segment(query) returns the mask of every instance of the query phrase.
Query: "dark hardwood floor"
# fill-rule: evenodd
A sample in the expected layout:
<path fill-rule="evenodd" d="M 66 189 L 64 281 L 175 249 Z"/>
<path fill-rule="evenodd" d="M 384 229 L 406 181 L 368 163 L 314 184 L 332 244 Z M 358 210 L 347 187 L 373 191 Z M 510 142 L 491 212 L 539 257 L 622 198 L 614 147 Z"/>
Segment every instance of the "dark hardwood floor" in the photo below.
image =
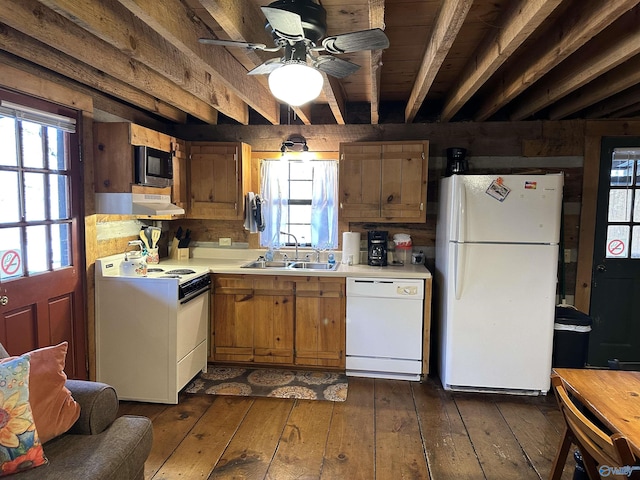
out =
<path fill-rule="evenodd" d="M 444 392 L 437 378 L 429 378 L 424 383 L 350 378 L 347 402 L 336 402 L 181 394 L 179 405 L 168 405 L 121 402 L 120 414 L 144 414 L 152 419 L 154 428 L 154 444 L 144 471 L 147 479 L 263 479 L 280 480 L 299 479 L 374 480 L 421 479 L 547 479 L 562 430 L 563 420 L 552 395 L 534 398 L 500 395 Z M 571 480 L 575 463 L 571 454 L 565 467 L 563 479 Z"/>

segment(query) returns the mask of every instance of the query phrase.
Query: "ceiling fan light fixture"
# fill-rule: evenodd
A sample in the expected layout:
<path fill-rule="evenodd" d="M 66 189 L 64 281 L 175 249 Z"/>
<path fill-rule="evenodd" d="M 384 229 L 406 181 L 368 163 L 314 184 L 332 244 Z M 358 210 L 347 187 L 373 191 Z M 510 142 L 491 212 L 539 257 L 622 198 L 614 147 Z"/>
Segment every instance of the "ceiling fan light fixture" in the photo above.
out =
<path fill-rule="evenodd" d="M 323 86 L 323 76 L 318 70 L 302 63 L 289 63 L 272 71 L 269 75 L 268 81 L 271 92 L 278 99 L 292 106 L 300 106 L 313 100 L 319 96 Z"/>

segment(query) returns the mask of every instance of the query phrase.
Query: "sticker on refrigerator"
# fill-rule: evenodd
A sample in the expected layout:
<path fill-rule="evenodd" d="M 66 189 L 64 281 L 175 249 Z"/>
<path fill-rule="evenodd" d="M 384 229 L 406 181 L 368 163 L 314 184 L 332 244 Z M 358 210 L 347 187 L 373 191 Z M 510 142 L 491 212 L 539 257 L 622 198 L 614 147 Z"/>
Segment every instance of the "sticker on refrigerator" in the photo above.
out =
<path fill-rule="evenodd" d="M 501 202 L 507 197 L 511 190 L 510 188 L 503 184 L 503 178 L 499 177 L 493 181 L 486 191 L 487 194 Z"/>

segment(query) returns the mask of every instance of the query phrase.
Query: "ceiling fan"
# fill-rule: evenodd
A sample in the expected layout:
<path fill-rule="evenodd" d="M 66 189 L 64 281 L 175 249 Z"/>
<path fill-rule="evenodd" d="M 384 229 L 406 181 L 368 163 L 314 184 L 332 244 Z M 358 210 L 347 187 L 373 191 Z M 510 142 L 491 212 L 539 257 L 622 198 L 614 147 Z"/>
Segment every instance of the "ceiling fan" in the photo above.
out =
<path fill-rule="evenodd" d="M 357 71 L 361 67 L 354 63 L 338 58 L 332 55 L 371 50 L 384 49 L 389 46 L 389 40 L 382 30 L 378 28 L 325 37 L 327 28 L 326 19 L 326 10 L 312 0 L 278 0 L 260 8 L 267 20 L 265 27 L 273 37 L 274 47 L 268 47 L 264 44 L 200 38 L 201 43 L 273 52 L 284 50 L 283 57 L 270 59 L 248 72 L 249 75 L 270 74 L 280 70 L 276 75 L 282 79 L 286 69 L 288 78 L 295 68 L 281 68 L 294 65 L 299 66 L 298 70 L 312 68 L 338 78 L 343 78 Z M 273 94 L 279 98 L 272 85 L 271 75 L 269 81 Z M 323 78 L 316 72 L 317 77 Z"/>

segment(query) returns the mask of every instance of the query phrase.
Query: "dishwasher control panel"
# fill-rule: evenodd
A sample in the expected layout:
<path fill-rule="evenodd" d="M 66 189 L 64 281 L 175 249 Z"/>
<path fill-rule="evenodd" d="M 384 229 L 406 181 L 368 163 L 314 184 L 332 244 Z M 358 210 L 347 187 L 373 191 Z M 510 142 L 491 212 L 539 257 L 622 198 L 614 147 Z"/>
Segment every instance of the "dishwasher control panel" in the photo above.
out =
<path fill-rule="evenodd" d="M 385 298 L 408 299 L 424 299 L 424 280 L 420 279 L 377 278 L 352 278 L 347 278 L 346 292 L 348 297 L 364 297 Z"/>
<path fill-rule="evenodd" d="M 418 294 L 418 290 L 417 286 L 397 286 L 396 292 L 398 295 L 405 296 L 415 296 Z"/>

